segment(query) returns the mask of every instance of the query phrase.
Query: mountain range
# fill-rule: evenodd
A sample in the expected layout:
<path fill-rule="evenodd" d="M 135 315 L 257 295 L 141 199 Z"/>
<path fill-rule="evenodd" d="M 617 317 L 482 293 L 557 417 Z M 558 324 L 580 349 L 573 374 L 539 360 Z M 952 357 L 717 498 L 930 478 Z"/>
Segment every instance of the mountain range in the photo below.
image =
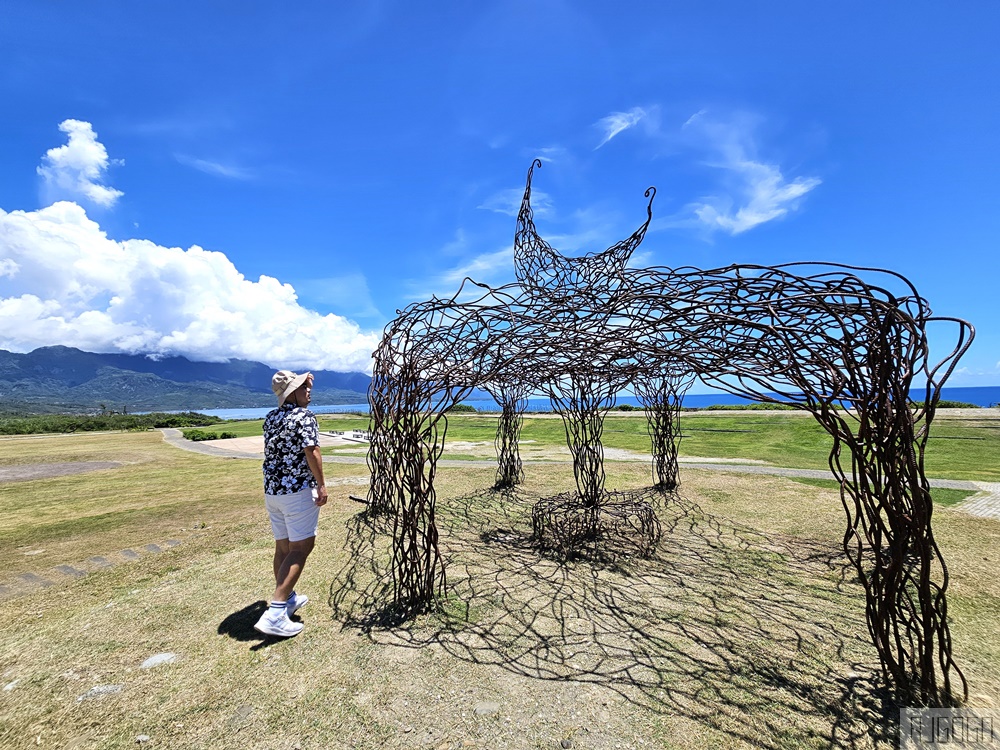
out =
<path fill-rule="evenodd" d="M 50 346 L 23 354 L 0 350 L 0 412 L 9 414 L 26 413 L 76 413 L 105 410 L 126 411 L 189 410 L 272 406 L 276 402 L 269 385 L 274 369 L 262 363 L 243 360 L 232 360 L 220 363 L 193 362 L 183 357 L 152 358 L 142 355 L 92 353 L 65 346 Z M 313 370 L 316 379 L 312 399 L 314 404 L 366 403 L 370 377 L 366 374 Z"/>

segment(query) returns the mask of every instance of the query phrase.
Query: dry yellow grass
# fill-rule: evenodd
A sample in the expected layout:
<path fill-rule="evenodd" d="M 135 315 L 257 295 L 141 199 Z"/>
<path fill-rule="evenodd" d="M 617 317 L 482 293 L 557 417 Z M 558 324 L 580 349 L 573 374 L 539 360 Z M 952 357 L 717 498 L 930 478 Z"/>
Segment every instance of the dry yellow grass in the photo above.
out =
<path fill-rule="evenodd" d="M 859 591 L 843 567 L 839 546 L 844 514 L 834 493 L 777 478 L 685 471 L 682 499 L 659 508 L 666 534 L 656 558 L 598 565 L 545 558 L 528 544 L 532 501 L 573 486 L 570 467 L 532 465 L 524 487 L 509 495 L 490 494 L 492 468 L 441 469 L 438 484 L 442 547 L 448 561 L 449 593 L 442 612 L 397 625 L 381 625 L 376 615 L 385 599 L 388 537 L 345 496 L 364 487 L 336 487 L 321 520 L 321 536 L 298 589 L 313 598 L 301 614 L 307 629 L 289 642 L 262 641 L 251 628 L 268 592 L 271 543 L 261 506 L 258 463 L 196 456 L 161 445 L 156 434 L 98 437 L 93 444 L 39 440 L 37 453 L 58 460 L 124 460 L 135 462 L 104 474 L 0 486 L 4 501 L 19 497 L 16 515 L 3 517 L 4 534 L 34 523 L 34 534 L 58 541 L 59 559 L 68 562 L 157 539 L 199 518 L 209 522 L 173 548 L 4 602 L 9 631 L 0 645 L 0 746 L 125 748 L 147 734 L 149 747 L 390 748 L 554 748 L 565 738 L 578 748 L 704 748 L 895 747 L 885 735 L 877 661 L 867 637 Z M 974 704 L 989 706 L 1000 684 L 1000 658 L 996 646 L 997 581 L 992 571 L 1000 524 L 940 510 L 934 525 L 953 570 L 952 605 L 957 654 L 970 677 Z M 117 531 L 84 525 L 81 534 L 54 535 L 51 515 L 33 521 L 31 496 L 40 504 L 69 479 L 76 481 L 74 505 L 64 506 L 64 518 L 112 513 L 145 497 L 155 520 L 124 513 Z M 637 487 L 648 483 L 646 466 L 609 464 L 608 487 Z M 141 670 L 143 660 L 162 651 L 179 655 L 175 662 Z M 365 466 L 333 465 L 332 478 L 364 477 Z M 121 685 L 121 692 L 77 700 L 96 685 Z M 43 564 L 4 549 L 6 566 Z"/>

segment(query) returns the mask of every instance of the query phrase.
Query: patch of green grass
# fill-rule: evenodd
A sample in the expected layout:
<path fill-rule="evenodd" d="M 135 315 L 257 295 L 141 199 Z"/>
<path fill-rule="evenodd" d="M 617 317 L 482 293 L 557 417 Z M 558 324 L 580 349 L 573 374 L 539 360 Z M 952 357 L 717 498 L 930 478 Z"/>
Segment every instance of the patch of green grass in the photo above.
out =
<path fill-rule="evenodd" d="M 947 507 L 955 505 L 977 493 L 975 490 L 969 490 L 945 488 L 931 488 L 932 500 L 939 505 Z M 830 490 L 839 491 L 839 483 L 833 480 L 793 477 L 789 477 L 790 480 L 798 483 Z"/>
<path fill-rule="evenodd" d="M 774 466 L 826 470 L 833 440 L 810 415 L 798 412 L 734 414 L 721 412 L 684 413 L 681 418 L 682 438 L 679 448 L 681 457 L 737 458 L 764 461 Z M 925 451 L 925 465 L 928 477 L 1000 482 L 1000 419 L 938 418 L 932 425 L 930 439 Z M 650 445 L 645 416 L 610 411 L 604 423 L 603 442 L 604 446 L 649 453 Z M 447 440 L 490 441 L 496 432 L 497 415 L 453 415 L 448 421 Z M 533 440 L 540 446 L 564 446 L 566 441 L 562 420 L 558 418 L 525 415 L 520 440 Z"/>

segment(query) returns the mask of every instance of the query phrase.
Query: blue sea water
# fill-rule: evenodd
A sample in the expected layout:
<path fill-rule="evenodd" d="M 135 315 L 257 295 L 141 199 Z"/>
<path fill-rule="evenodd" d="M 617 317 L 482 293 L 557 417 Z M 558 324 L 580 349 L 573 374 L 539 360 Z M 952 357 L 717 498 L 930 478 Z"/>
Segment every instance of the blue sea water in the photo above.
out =
<path fill-rule="evenodd" d="M 1000 403 L 1000 386 L 988 387 L 944 387 L 941 398 L 947 400 L 971 403 L 981 407 L 989 407 Z M 682 405 L 689 408 L 702 408 L 714 405 L 731 405 L 748 404 L 753 402 L 739 397 L 721 393 L 719 394 L 687 394 Z M 245 420 L 262 419 L 272 408 L 260 408 L 199 410 L 203 413 L 231 420 Z M 368 403 L 343 405 L 313 405 L 309 408 L 317 414 L 368 412 Z M 528 399 L 528 411 L 548 412 L 552 410 L 548 399 Z M 499 411 L 498 405 L 491 400 L 477 401 L 464 402 L 480 411 Z M 633 397 L 619 397 L 616 403 L 639 406 L 638 400 Z M 923 392 L 918 390 L 912 392 L 913 397 L 918 399 L 923 397 Z"/>

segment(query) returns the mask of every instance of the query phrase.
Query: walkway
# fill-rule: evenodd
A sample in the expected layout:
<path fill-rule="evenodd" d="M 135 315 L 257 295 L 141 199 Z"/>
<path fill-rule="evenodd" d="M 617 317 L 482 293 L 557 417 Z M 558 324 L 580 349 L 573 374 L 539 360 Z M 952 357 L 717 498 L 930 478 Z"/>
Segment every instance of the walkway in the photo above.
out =
<path fill-rule="evenodd" d="M 952 507 L 973 516 L 1000 519 L 1000 483 L 979 482 L 963 480 L 929 479 L 930 487 L 969 490 L 978 493 Z M 263 455 L 262 437 L 230 439 L 212 442 L 218 445 L 187 441 L 179 429 L 161 429 L 167 442 L 182 449 L 212 455 L 232 458 L 261 459 Z M 699 459 L 691 461 L 681 458 L 680 462 L 683 467 L 715 471 L 833 480 L 831 473 L 826 470 L 795 469 L 748 464 L 717 463 Z M 439 467 L 493 467 L 497 462 L 489 460 L 455 460 L 443 459 L 438 461 Z M 352 464 L 357 465 L 366 464 L 366 458 L 359 456 L 324 456 L 324 463 Z M 321 447 L 360 443 L 356 440 L 321 433 Z M 626 460 L 649 462 L 652 457 L 637 455 Z M 569 463 L 564 460 L 547 463 Z M 524 461 L 528 464 L 541 462 Z"/>

